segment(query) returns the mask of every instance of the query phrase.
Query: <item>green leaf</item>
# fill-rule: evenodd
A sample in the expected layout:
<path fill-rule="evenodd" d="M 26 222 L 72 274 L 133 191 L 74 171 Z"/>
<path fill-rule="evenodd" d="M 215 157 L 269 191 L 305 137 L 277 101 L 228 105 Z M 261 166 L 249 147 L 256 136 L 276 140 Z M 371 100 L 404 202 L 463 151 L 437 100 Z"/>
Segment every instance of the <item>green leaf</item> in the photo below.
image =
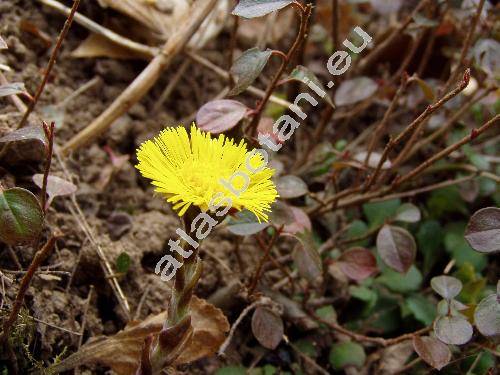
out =
<path fill-rule="evenodd" d="M 349 289 L 351 296 L 364 302 L 365 302 L 365 306 L 362 313 L 366 314 L 372 310 L 376 304 L 378 299 L 378 295 L 377 292 L 365 286 L 350 286 Z"/>
<path fill-rule="evenodd" d="M 401 205 L 400 199 L 389 200 L 380 202 L 368 203 L 363 205 L 363 211 L 368 220 L 370 228 L 383 224 L 385 220 L 394 216 Z"/>
<path fill-rule="evenodd" d="M 246 369 L 245 367 L 237 366 L 227 366 L 219 369 L 214 373 L 217 375 L 246 375 Z"/>
<path fill-rule="evenodd" d="M 39 203 L 34 194 L 27 190 L 19 187 L 12 188 L 0 191 L 0 240 L 10 245 L 15 245 L 34 241 L 39 235 L 43 226 L 43 213 Z"/>
<path fill-rule="evenodd" d="M 337 321 L 337 315 L 335 310 L 332 305 L 327 305 L 317 309 L 315 312 L 319 317 L 325 320 L 334 323 L 338 322 Z"/>
<path fill-rule="evenodd" d="M 251 85 L 260 74 L 266 65 L 273 51 L 269 50 L 261 51 L 256 47 L 245 51 L 236 59 L 231 68 L 230 71 L 235 80 L 235 85 L 231 90 L 228 95 L 231 96 L 237 95 L 245 90 Z"/>
<path fill-rule="evenodd" d="M 411 312 L 416 319 L 420 322 L 427 326 L 431 324 L 436 316 L 436 307 L 426 298 L 419 294 L 415 294 L 407 298 L 405 302 L 407 307 Z"/>
<path fill-rule="evenodd" d="M 446 226 L 445 231 L 444 242 L 446 251 L 451 254 L 452 258 L 455 259 L 457 266 L 460 266 L 467 262 L 473 265 L 476 270 L 480 272 L 484 269 L 487 263 L 487 258 L 484 254 L 474 251 L 467 242 L 464 237 L 465 227 L 465 223 L 461 222 L 456 222 Z"/>
<path fill-rule="evenodd" d="M 319 354 L 317 349 L 313 342 L 307 339 L 299 339 L 299 340 L 294 343 L 294 344 L 299 351 L 304 354 L 312 358 L 316 358 Z"/>
<path fill-rule="evenodd" d="M 405 275 L 387 268 L 384 269 L 381 276 L 380 276 L 375 280 L 383 284 L 391 290 L 395 292 L 406 293 L 419 290 L 423 278 L 421 272 L 413 264 Z"/>
<path fill-rule="evenodd" d="M 354 238 L 361 237 L 366 234 L 368 230 L 368 226 L 364 221 L 358 220 L 353 220 L 349 226 L 346 233 L 346 239 L 349 240 Z M 350 242 L 350 246 L 359 246 L 363 247 L 369 245 L 369 238 L 355 242 Z"/>
<path fill-rule="evenodd" d="M 129 270 L 131 263 L 131 259 L 129 255 L 125 252 L 123 252 L 119 254 L 119 255 L 116 259 L 116 268 L 119 273 L 125 273 Z"/>
<path fill-rule="evenodd" d="M 426 221 L 421 224 L 416 235 L 419 251 L 423 253 L 424 260 L 423 263 L 423 274 L 427 275 L 440 257 L 443 251 L 441 246 L 442 242 L 443 230 L 439 222 L 432 220 Z"/>
<path fill-rule="evenodd" d="M 332 346 L 329 356 L 330 363 L 335 370 L 340 370 L 347 366 L 355 366 L 361 368 L 364 364 L 366 359 L 366 355 L 363 348 L 360 344 L 350 341 L 339 343 Z"/>
<path fill-rule="evenodd" d="M 491 369 L 493 369 L 497 366 L 497 362 L 494 355 L 488 351 L 484 350 L 475 355 L 467 356 L 461 363 L 461 368 L 466 375 L 491 375 Z M 475 364 L 474 371 L 472 372 L 467 372 L 471 367 L 473 363 Z M 477 359 L 478 355 L 481 358 Z"/>
<path fill-rule="evenodd" d="M 443 216 L 449 213 L 457 213 L 468 214 L 467 206 L 461 197 L 458 189 L 456 186 L 452 186 L 433 191 L 427 201 L 427 206 L 432 216 L 438 218 Z"/>

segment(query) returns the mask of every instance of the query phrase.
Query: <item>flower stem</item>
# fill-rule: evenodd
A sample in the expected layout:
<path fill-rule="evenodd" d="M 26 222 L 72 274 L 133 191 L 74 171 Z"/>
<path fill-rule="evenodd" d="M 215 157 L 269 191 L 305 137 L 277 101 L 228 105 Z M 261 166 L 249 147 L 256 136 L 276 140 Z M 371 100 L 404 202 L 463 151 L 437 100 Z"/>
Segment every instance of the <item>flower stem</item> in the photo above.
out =
<path fill-rule="evenodd" d="M 144 344 L 140 365 L 135 375 L 152 375 L 159 374 L 166 366 L 171 365 L 180 354 L 192 337 L 193 331 L 189 306 L 193 292 L 201 275 L 202 265 L 197 249 L 192 249 L 192 253 L 186 260 L 179 253 L 175 252 L 173 254 L 177 261 L 184 263 L 177 271 L 175 275 L 174 285 L 170 299 L 168 310 L 168 316 L 159 334 L 156 342 L 152 344 L 152 337 L 147 337 Z M 197 213 L 194 209 L 188 211 L 183 218 L 183 224 L 185 231 L 189 230 L 193 219 Z M 187 249 L 188 243 L 182 240 L 181 245 L 182 249 Z"/>

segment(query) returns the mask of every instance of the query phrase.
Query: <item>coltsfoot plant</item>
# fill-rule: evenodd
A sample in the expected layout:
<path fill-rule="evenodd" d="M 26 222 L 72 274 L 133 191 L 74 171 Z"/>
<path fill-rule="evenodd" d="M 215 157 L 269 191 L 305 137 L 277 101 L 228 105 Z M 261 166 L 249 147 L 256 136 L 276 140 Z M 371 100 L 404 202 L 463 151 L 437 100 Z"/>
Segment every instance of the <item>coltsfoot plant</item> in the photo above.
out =
<path fill-rule="evenodd" d="M 207 237 L 215 225 L 228 214 L 231 209 L 241 210 L 245 209 L 255 214 L 259 221 L 267 221 L 271 205 L 278 196 L 275 186 L 271 179 L 274 171 L 267 167 L 267 159 L 260 153 L 254 150 L 249 151 L 246 144 L 243 140 L 238 143 L 222 135 L 213 139 L 210 134 L 200 131 L 193 123 L 189 136 L 184 127 L 168 128 L 162 131 L 159 136 L 142 144 L 137 153 L 139 163 L 137 167 L 144 177 L 151 179 L 156 191 L 165 196 L 182 219 L 183 229 L 176 230 L 182 240 L 168 242 L 173 253 L 165 255 L 156 267 L 156 272 L 159 273 L 161 264 L 168 262 L 161 274 L 163 278 L 170 279 L 174 278 L 174 286 L 169 303 L 168 316 L 157 338 L 150 336 L 145 340 L 141 361 L 137 374 L 143 375 L 159 373 L 179 356 L 193 334 L 189 305 L 193 291 L 201 275 L 202 265 L 198 254 L 200 241 Z"/>

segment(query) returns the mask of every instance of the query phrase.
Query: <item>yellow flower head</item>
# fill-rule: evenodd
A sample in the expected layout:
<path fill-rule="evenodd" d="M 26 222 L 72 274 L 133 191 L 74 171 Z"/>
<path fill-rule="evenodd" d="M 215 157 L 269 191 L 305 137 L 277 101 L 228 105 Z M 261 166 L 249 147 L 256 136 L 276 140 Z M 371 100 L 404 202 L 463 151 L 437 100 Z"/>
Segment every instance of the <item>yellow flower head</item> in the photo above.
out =
<path fill-rule="evenodd" d="M 183 126 L 164 129 L 156 138 L 144 142 L 136 152 L 139 162 L 137 166 L 143 176 L 152 180 L 156 192 L 165 194 L 167 201 L 173 203 L 173 207 L 181 217 L 191 205 L 199 206 L 205 212 L 214 202 L 223 207 L 231 206 L 238 210 L 246 209 L 254 213 L 259 220 L 267 221 L 271 205 L 278 195 L 274 184 L 271 179 L 274 171 L 263 164 L 266 162 L 260 153 L 248 151 L 244 140 L 237 144 L 231 139 L 221 135 L 217 138 L 211 138 L 210 134 L 201 131 L 193 124 L 189 135 Z M 221 192 L 226 199 L 214 199 L 217 195 L 221 197 Z"/>

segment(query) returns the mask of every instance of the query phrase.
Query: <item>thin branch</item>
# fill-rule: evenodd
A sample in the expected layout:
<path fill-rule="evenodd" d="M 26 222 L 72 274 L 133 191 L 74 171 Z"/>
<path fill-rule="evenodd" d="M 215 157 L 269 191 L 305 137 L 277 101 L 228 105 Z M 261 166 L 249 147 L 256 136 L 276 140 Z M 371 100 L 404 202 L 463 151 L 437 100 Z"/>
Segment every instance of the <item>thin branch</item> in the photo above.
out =
<path fill-rule="evenodd" d="M 249 295 L 253 294 L 259 280 L 262 271 L 262 267 L 269 257 L 272 249 L 281 231 L 281 227 L 279 230 L 275 230 L 271 239 L 267 245 L 265 249 L 264 254 L 261 258 L 258 265 L 253 277 L 248 292 Z"/>
<path fill-rule="evenodd" d="M 42 209 L 45 214 L 48 208 L 46 202 L 47 204 L 47 184 L 51 166 L 53 152 L 54 138 L 54 129 L 55 123 L 51 122 L 50 126 L 43 120 L 43 127 L 45 135 L 47 142 L 47 147 L 46 152 L 47 152 L 45 165 L 42 184 L 41 191 L 41 205 Z"/>
<path fill-rule="evenodd" d="M 391 115 L 396 107 L 401 96 L 405 90 L 408 82 L 408 76 L 405 71 L 401 77 L 401 83 L 399 87 L 383 117 L 381 121 L 376 128 L 369 144 L 367 154 L 364 162 L 367 166 L 369 161 L 372 153 L 378 142 L 385 131 L 388 121 Z M 368 183 L 365 188 L 366 190 L 371 186 Z"/>
<path fill-rule="evenodd" d="M 457 95 L 467 86 L 470 78 L 470 70 L 467 69 L 460 84 L 454 89 L 435 103 L 427 107 L 424 112 L 401 132 L 395 139 L 391 139 L 385 148 L 375 171 L 369 179 L 367 183 L 368 186 L 372 186 L 376 181 L 389 154 L 394 148 L 398 144 L 415 130 L 432 114 Z"/>
<path fill-rule="evenodd" d="M 403 34 L 406 29 L 413 21 L 415 15 L 431 0 L 422 0 L 415 8 L 410 15 L 408 15 L 401 25 L 397 28 L 374 49 L 363 58 L 361 60 L 359 66 L 359 71 L 362 72 L 366 70 L 369 67 L 373 66 L 373 64 L 385 50 L 386 48 L 403 35 Z"/>
<path fill-rule="evenodd" d="M 404 334 L 397 337 L 388 339 L 380 337 L 374 337 L 368 336 L 351 331 L 345 328 L 340 325 L 329 320 L 324 319 L 315 314 L 314 312 L 310 311 L 310 313 L 314 319 L 328 326 L 334 330 L 343 334 L 351 338 L 356 341 L 372 343 L 381 346 L 385 347 L 393 345 L 412 338 L 416 336 L 419 336 L 428 332 L 433 328 L 427 327 L 416 331 L 411 333 Z"/>
<path fill-rule="evenodd" d="M 48 80 L 53 67 L 56 61 L 58 53 L 61 47 L 62 43 L 68 32 L 73 20 L 75 14 L 81 0 L 74 0 L 73 5 L 70 12 L 58 37 L 55 45 L 46 68 L 45 67 L 44 75 L 42 81 L 38 87 L 33 100 L 29 104 L 27 109 L 18 125 L 18 129 L 24 126 L 30 114 L 33 110 L 37 103 L 41 95 Z"/>
<path fill-rule="evenodd" d="M 251 304 L 245 307 L 231 327 L 229 334 L 224 342 L 220 347 L 217 354 L 220 356 L 224 355 L 225 352 L 230 344 L 236 330 L 236 329 L 247 314 L 251 311 L 257 307 L 269 305 L 273 302 L 267 297 L 262 298 L 257 300 Z"/>
<path fill-rule="evenodd" d="M 311 12 L 311 5 L 307 4 L 305 7 L 296 1 L 291 4 L 299 9 L 300 26 L 296 38 L 286 55 L 286 59 L 283 60 L 278 70 L 269 84 L 266 90 L 264 98 L 259 103 L 254 112 L 254 116 L 249 126 L 251 136 L 255 136 L 262 113 L 269 99 L 289 64 L 305 37 L 308 23 Z"/>
<path fill-rule="evenodd" d="M 473 129 L 470 134 L 466 136 L 459 141 L 451 145 L 444 149 L 425 161 L 420 165 L 407 174 L 400 178 L 396 179 L 393 183 L 393 187 L 396 187 L 405 182 L 419 175 L 423 171 L 429 167 L 437 161 L 445 157 L 454 151 L 458 149 L 464 145 L 470 142 L 477 137 L 498 123 L 500 119 L 500 115 L 497 115 L 491 119 L 478 129 Z"/>
<path fill-rule="evenodd" d="M 465 65 L 465 61 L 467 57 L 468 52 L 472 43 L 473 37 L 478 23 L 484 6 L 485 0 L 480 0 L 475 15 L 469 28 L 469 31 L 466 37 L 457 66 L 451 74 L 443 90 L 443 92 L 447 91 L 452 84 L 456 81 L 461 69 Z"/>
<path fill-rule="evenodd" d="M 22 280 L 9 316 L 4 322 L 2 335 L 0 338 L 0 343 L 4 343 L 9 337 L 11 328 L 16 321 L 24 300 L 25 295 L 28 289 L 35 272 L 48 255 L 52 250 L 56 242 L 57 236 L 51 235 L 46 243 L 35 255 L 27 271 Z"/>

